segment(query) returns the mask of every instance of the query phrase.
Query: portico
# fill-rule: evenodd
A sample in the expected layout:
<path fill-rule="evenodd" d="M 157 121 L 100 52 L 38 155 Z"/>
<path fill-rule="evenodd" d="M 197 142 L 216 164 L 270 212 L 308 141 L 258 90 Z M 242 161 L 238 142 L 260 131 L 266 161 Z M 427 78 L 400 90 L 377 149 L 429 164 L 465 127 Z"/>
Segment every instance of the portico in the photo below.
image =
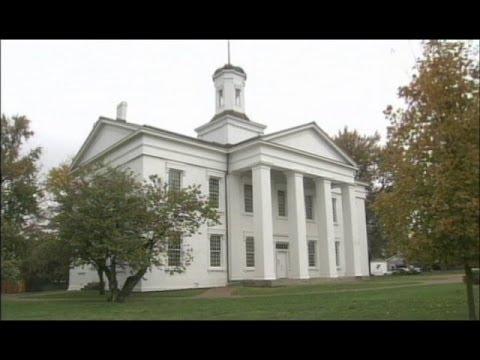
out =
<path fill-rule="evenodd" d="M 232 280 L 246 279 L 259 280 L 272 280 L 285 277 L 292 279 L 307 279 L 316 277 L 333 278 L 341 276 L 363 276 L 359 259 L 362 233 L 356 232 L 358 219 L 357 210 L 358 202 L 363 206 L 364 196 L 357 192 L 351 167 L 339 167 L 335 173 L 332 169 L 329 175 L 319 176 L 312 166 L 302 168 L 297 160 L 296 168 L 290 169 L 278 166 L 276 158 L 272 156 L 269 161 L 236 168 L 235 164 L 243 163 L 242 159 L 237 159 L 232 151 L 231 171 L 228 177 L 228 184 L 231 199 L 235 199 L 231 207 L 232 213 L 229 238 L 232 248 L 242 251 L 234 242 L 242 242 L 235 229 L 243 228 L 243 232 L 251 227 L 251 231 L 246 231 L 254 238 L 255 264 L 254 269 L 245 269 L 244 264 L 232 261 Z M 243 188 L 246 184 L 252 188 L 253 212 L 249 213 L 244 210 L 244 193 Z M 257 155 L 252 153 L 250 158 L 257 159 L 267 152 L 265 148 L 257 147 Z M 346 174 L 341 173 L 347 169 L 351 172 L 350 181 L 346 181 Z M 333 199 L 335 199 L 337 212 L 334 217 Z M 285 163 L 289 159 L 283 155 L 281 162 Z"/>

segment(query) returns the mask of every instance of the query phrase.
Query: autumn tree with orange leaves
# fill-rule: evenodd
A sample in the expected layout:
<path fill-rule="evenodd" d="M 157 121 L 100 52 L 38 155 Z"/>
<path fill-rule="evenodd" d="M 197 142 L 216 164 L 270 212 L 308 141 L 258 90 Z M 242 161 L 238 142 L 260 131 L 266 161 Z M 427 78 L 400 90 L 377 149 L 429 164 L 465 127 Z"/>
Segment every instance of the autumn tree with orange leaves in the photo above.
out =
<path fill-rule="evenodd" d="M 443 41 L 433 40 L 424 43 L 423 57 L 417 61 L 416 72 L 409 85 L 399 88 L 399 97 L 406 101 L 405 107 L 396 110 L 389 106 L 385 113 L 391 124 L 388 133 L 388 141 L 384 155 L 383 170 L 391 180 L 391 186 L 376 199 L 375 208 L 383 223 L 386 234 L 396 249 L 410 256 L 434 259 L 447 258 L 457 263 L 462 263 L 465 271 L 469 318 L 476 319 L 472 280 L 472 268 L 479 265 L 479 192 L 480 188 L 479 179 L 479 72 L 478 47 L 463 41 Z"/>

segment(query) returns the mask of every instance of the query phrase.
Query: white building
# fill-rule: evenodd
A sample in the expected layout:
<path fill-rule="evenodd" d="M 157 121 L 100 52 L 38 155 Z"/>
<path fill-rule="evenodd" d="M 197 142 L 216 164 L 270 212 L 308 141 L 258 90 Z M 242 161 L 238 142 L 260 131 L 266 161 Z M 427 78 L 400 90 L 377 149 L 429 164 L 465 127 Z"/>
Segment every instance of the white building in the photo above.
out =
<path fill-rule="evenodd" d="M 246 74 L 242 68 L 228 64 L 216 70 L 213 76 L 215 95 L 216 113 L 210 121 L 196 129 L 197 139 L 146 125 L 139 125 L 126 121 L 126 102 L 117 107 L 117 120 L 100 117 L 72 163 L 74 167 L 102 159 L 116 165 L 128 166 L 143 180 L 156 173 L 166 180 L 176 178 L 182 185 L 201 184 L 210 197 L 218 198 L 218 208 L 221 215 L 221 225 L 201 228 L 201 234 L 184 239 L 193 251 L 193 261 L 184 274 L 169 275 L 163 268 L 156 268 L 146 274 L 134 290 L 139 291 L 225 286 L 229 281 L 244 280 L 305 279 L 322 277 L 369 276 L 365 212 L 365 186 L 354 181 L 356 165 L 328 136 L 317 124 L 313 122 L 265 135 L 266 126 L 251 120 L 246 116 L 244 97 Z M 78 290 L 88 283 L 98 281 L 97 273 L 87 267 L 71 269 L 69 290 Z"/>

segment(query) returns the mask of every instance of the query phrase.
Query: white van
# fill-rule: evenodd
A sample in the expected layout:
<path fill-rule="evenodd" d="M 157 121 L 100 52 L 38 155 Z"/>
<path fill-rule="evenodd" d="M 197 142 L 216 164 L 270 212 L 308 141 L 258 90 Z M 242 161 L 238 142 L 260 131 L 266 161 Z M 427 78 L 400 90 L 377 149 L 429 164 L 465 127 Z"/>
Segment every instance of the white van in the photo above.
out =
<path fill-rule="evenodd" d="M 385 261 L 371 261 L 370 264 L 370 271 L 371 275 L 376 276 L 382 276 L 390 274 L 391 272 L 388 271 L 387 266 L 387 262 Z"/>

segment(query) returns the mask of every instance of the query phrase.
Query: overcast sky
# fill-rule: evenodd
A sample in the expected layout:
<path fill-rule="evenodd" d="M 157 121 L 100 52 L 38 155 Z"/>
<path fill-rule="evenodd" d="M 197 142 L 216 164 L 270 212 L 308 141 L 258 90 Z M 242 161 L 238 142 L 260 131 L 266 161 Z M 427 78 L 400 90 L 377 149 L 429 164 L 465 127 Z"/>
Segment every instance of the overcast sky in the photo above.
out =
<path fill-rule="evenodd" d="M 1 113 L 7 115 L 26 115 L 31 121 L 35 135 L 27 145 L 43 147 L 42 173 L 77 153 L 99 116 L 116 118 L 116 105 L 123 100 L 128 103 L 127 122 L 150 125 L 191 136 L 197 136 L 193 129 L 211 120 L 214 114 L 214 90 L 212 78 L 213 71 L 227 62 L 227 40 L 221 40 L 100 40 L 7 40 L 1 40 Z M 421 56 L 421 42 L 416 40 L 232 40 L 231 45 L 231 63 L 242 67 L 247 74 L 245 93 L 246 113 L 251 120 L 267 125 L 266 133 L 272 132 L 314 121 L 332 137 L 345 126 L 368 135 L 378 131 L 385 142 L 387 121 L 382 112 L 389 104 L 397 105 L 401 104 L 397 97 L 398 87 L 409 83 L 415 58 Z"/>

